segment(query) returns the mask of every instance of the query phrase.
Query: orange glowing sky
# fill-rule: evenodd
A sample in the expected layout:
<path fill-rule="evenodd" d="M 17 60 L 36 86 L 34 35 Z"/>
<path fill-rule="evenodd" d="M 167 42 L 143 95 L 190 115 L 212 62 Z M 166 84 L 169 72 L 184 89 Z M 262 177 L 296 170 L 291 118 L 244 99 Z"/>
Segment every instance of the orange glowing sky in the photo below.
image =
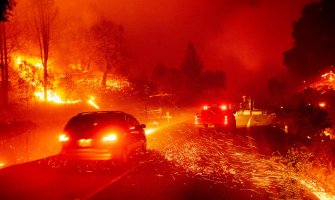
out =
<path fill-rule="evenodd" d="M 211 69 L 221 69 L 226 71 L 228 79 L 228 88 L 235 89 L 234 87 L 242 88 L 256 78 L 267 81 L 271 76 L 280 76 L 279 74 L 286 73 L 286 69 L 282 64 L 282 52 L 292 47 L 291 28 L 292 21 L 298 19 L 304 5 L 312 0 L 201 0 L 101 0 L 97 1 L 89 0 L 55 0 L 58 7 L 60 16 L 73 17 L 81 17 L 88 26 L 98 19 L 103 16 L 115 22 L 123 25 L 125 29 L 128 54 L 131 64 L 139 69 L 150 69 L 160 62 L 172 67 L 179 67 L 185 54 L 186 45 L 189 41 L 193 41 L 206 68 Z"/>

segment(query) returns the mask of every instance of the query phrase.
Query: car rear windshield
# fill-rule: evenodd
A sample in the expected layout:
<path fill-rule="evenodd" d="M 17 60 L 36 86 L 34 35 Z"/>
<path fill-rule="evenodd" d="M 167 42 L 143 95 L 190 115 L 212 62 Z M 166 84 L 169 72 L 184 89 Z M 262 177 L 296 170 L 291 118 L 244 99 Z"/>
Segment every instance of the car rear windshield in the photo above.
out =
<path fill-rule="evenodd" d="M 73 117 L 67 124 L 65 127 L 65 131 L 69 132 L 76 135 L 79 134 L 87 134 L 91 133 L 108 126 L 113 126 L 122 127 L 126 125 L 125 116 L 122 114 L 84 114 L 86 115 L 81 115 Z"/>
<path fill-rule="evenodd" d="M 231 110 L 227 109 L 228 110 L 223 110 L 219 107 L 211 107 L 207 110 L 202 110 L 201 113 L 203 115 L 231 115 L 233 114 Z"/>

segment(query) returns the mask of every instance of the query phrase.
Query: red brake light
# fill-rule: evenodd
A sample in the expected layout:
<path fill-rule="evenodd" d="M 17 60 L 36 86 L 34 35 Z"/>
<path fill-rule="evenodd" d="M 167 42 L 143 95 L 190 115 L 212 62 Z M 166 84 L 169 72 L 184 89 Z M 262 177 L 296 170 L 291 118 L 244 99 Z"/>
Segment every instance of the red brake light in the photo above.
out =
<path fill-rule="evenodd" d="M 222 105 L 220 106 L 221 110 L 227 110 L 227 106 L 226 105 Z"/>
<path fill-rule="evenodd" d="M 203 110 L 208 110 L 209 106 L 208 105 L 204 105 L 203 108 Z"/>
<path fill-rule="evenodd" d="M 228 117 L 229 116 L 225 115 L 224 120 L 224 124 L 227 125 L 228 123 Z"/>

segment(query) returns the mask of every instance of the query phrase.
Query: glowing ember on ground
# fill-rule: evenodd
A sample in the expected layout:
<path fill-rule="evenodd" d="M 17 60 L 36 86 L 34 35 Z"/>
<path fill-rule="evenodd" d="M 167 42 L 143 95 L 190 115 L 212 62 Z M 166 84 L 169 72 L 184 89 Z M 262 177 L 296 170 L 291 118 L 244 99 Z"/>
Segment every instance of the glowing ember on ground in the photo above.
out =
<path fill-rule="evenodd" d="M 173 162 L 183 168 L 193 176 L 199 177 L 219 183 L 228 184 L 233 188 L 238 188 L 244 185 L 246 188 L 250 184 L 255 186 L 249 189 L 257 193 L 262 190 L 268 193 L 271 199 L 303 199 L 310 198 L 313 193 L 318 199 L 335 199 L 335 172 L 327 177 L 324 173 L 320 171 L 320 166 L 310 163 L 310 156 L 312 155 L 302 151 L 293 151 L 286 156 L 265 156 L 260 153 L 253 141 L 246 137 L 223 134 L 218 137 L 201 137 L 194 135 L 191 130 L 185 129 L 177 134 L 181 136 L 177 140 L 172 137 L 164 137 L 165 146 L 150 144 L 153 148 L 157 148 L 168 160 Z M 297 160 L 291 161 L 294 157 Z"/>
<path fill-rule="evenodd" d="M 52 90 L 48 90 L 47 93 L 48 98 L 48 102 L 51 102 L 59 104 L 73 104 L 81 102 L 81 100 L 71 100 L 65 101 L 67 100 L 62 100 L 62 98 L 57 94 L 53 91 Z M 44 92 L 42 91 L 38 91 L 40 92 L 35 92 L 35 96 L 41 101 L 44 101 Z"/>
<path fill-rule="evenodd" d="M 335 195 L 333 194 L 328 193 L 320 186 L 314 181 L 312 180 L 299 180 L 300 183 L 310 190 L 315 196 L 321 200 L 333 200 L 335 199 Z"/>

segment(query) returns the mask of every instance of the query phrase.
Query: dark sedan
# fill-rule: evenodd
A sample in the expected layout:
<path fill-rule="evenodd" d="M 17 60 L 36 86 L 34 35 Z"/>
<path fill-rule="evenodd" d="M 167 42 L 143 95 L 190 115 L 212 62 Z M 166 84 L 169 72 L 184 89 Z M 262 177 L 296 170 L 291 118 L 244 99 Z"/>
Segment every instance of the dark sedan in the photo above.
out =
<path fill-rule="evenodd" d="M 78 114 L 69 120 L 64 129 L 64 133 L 59 138 L 63 145 L 60 155 L 68 159 L 79 160 L 113 160 L 122 163 L 127 163 L 129 156 L 137 152 L 141 152 L 142 153 L 146 151 L 146 139 L 144 130 L 145 125 L 138 122 L 136 118 L 129 114 L 119 111 L 100 111 L 98 112 L 86 112 Z"/>

